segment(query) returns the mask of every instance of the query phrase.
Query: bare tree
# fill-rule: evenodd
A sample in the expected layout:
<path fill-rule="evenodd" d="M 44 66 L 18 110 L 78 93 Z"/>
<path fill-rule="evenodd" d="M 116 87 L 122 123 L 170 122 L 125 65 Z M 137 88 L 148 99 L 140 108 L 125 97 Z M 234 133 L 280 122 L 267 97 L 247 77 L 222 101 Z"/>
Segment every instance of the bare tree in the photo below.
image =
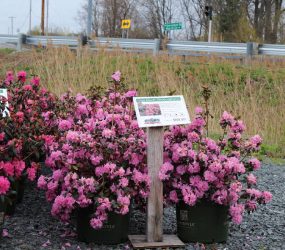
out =
<path fill-rule="evenodd" d="M 283 14 L 284 13 L 283 0 L 250 0 L 248 6 L 248 10 L 249 16 L 248 16 L 260 40 L 265 42 L 274 43 L 278 42 L 278 33 L 282 24 Z"/>
<path fill-rule="evenodd" d="M 142 1 L 142 4 L 145 21 L 153 37 L 162 38 L 163 38 L 169 33 L 163 30 L 163 28 L 164 24 L 172 22 L 173 19 L 175 14 L 175 9 L 174 3 L 177 1 L 173 0 L 144 0 L 146 1 Z"/>
<path fill-rule="evenodd" d="M 186 31 L 186 35 L 187 39 L 200 40 L 202 36 L 202 34 L 206 32 L 207 28 L 207 20 L 204 13 L 204 9 L 206 4 L 206 0 L 180 0 L 181 9 L 185 24 Z"/>

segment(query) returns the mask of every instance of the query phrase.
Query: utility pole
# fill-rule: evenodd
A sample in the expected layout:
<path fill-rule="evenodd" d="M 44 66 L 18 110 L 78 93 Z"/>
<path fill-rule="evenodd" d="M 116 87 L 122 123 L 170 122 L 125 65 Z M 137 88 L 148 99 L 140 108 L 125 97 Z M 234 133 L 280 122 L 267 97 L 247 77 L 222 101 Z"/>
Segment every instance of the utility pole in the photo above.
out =
<path fill-rule="evenodd" d="M 48 28 L 49 14 L 49 0 L 47 0 L 47 9 L 46 22 L 46 35 L 48 35 Z"/>
<path fill-rule="evenodd" d="M 210 43 L 212 39 L 211 40 L 212 36 L 212 19 L 210 19 L 209 22 L 209 28 L 208 41 Z"/>
<path fill-rule="evenodd" d="M 92 0 L 88 0 L 88 13 L 87 28 L 87 36 L 89 37 L 91 36 L 92 28 Z"/>
<path fill-rule="evenodd" d="M 30 0 L 30 4 L 29 17 L 29 35 L 31 35 L 31 26 L 32 12 L 32 0 Z"/>
<path fill-rule="evenodd" d="M 41 20 L 41 35 L 44 36 L 45 32 L 45 24 L 44 26 L 45 17 L 44 19 L 45 13 L 45 0 L 42 0 L 42 5 Z"/>
<path fill-rule="evenodd" d="M 13 32 L 14 20 L 15 17 L 12 16 L 8 18 L 12 19 L 11 20 L 11 35 L 13 35 Z"/>

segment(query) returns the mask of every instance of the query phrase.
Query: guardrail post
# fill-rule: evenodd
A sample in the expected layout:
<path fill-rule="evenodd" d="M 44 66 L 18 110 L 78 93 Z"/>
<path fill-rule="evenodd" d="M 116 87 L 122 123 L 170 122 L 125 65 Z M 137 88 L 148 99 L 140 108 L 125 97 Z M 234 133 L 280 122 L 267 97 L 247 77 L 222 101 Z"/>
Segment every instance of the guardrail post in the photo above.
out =
<path fill-rule="evenodd" d="M 160 43 L 161 43 L 160 39 L 155 39 L 154 42 L 153 55 L 158 55 L 160 48 Z"/>
<path fill-rule="evenodd" d="M 246 63 L 249 64 L 253 56 L 258 54 L 258 44 L 253 42 L 249 42 L 247 43 L 246 58 Z"/>
<path fill-rule="evenodd" d="M 21 33 L 18 34 L 17 50 L 17 51 L 21 51 L 22 49 L 22 45 L 26 43 L 26 35 Z"/>
<path fill-rule="evenodd" d="M 79 38 L 79 46 L 85 47 L 83 46 L 87 45 L 88 41 L 88 37 L 86 35 L 82 34 L 81 34 Z"/>
<path fill-rule="evenodd" d="M 78 41 L 77 52 L 77 56 L 80 56 L 81 55 L 81 51 L 84 46 L 88 44 L 88 37 L 84 34 L 80 34 Z"/>

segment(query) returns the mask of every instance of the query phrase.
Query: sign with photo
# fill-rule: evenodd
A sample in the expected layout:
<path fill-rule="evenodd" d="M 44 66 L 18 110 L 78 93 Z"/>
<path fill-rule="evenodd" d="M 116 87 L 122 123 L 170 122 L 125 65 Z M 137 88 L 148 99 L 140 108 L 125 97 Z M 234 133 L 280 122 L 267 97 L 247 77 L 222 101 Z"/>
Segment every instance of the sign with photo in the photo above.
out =
<path fill-rule="evenodd" d="M 0 97 L 5 97 L 3 98 L 8 99 L 7 89 L 0 89 Z M 3 113 L 2 112 L 3 117 L 7 117 L 6 116 L 7 113 L 9 116 L 9 112 L 7 108 L 8 108 L 8 100 L 6 103 L 6 107 Z"/>
<path fill-rule="evenodd" d="M 159 97 L 134 97 L 134 104 L 139 127 L 153 127 L 174 125 L 185 124 L 190 124 L 190 119 L 183 95 L 181 96 L 161 96 Z"/>

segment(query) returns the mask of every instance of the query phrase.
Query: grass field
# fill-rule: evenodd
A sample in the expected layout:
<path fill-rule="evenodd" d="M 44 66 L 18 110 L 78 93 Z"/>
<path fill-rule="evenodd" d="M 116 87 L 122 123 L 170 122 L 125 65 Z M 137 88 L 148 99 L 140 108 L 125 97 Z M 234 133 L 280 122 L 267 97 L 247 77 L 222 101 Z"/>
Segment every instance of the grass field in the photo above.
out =
<path fill-rule="evenodd" d="M 240 117 L 246 123 L 248 135 L 259 134 L 264 138 L 265 145 L 262 150 L 266 154 L 277 157 L 285 157 L 285 62 L 268 60 L 254 62 L 249 66 L 237 61 L 221 60 L 205 58 L 189 58 L 191 62 L 183 63 L 181 57 L 160 56 L 156 57 L 146 55 L 128 54 L 118 50 L 111 53 L 102 51 L 95 53 L 91 53 L 87 50 L 81 51 L 80 56 L 66 48 L 55 49 L 51 48 L 46 50 L 38 49 L 33 51 L 18 53 L 0 53 L 0 74 L 3 79 L 6 70 L 25 70 L 30 74 L 35 74 L 41 77 L 43 85 L 58 95 L 71 88 L 74 92 L 85 93 L 93 84 L 108 85 L 108 76 L 116 70 L 120 70 L 124 75 L 126 83 L 132 88 L 138 89 L 140 95 L 166 95 L 170 93 L 183 94 L 189 106 L 191 116 L 196 105 L 203 105 L 201 95 L 202 86 L 207 85 L 212 89 L 211 110 L 214 117 L 210 123 L 210 132 L 215 136 L 220 132 L 217 121 L 222 112 L 226 110 Z"/>

